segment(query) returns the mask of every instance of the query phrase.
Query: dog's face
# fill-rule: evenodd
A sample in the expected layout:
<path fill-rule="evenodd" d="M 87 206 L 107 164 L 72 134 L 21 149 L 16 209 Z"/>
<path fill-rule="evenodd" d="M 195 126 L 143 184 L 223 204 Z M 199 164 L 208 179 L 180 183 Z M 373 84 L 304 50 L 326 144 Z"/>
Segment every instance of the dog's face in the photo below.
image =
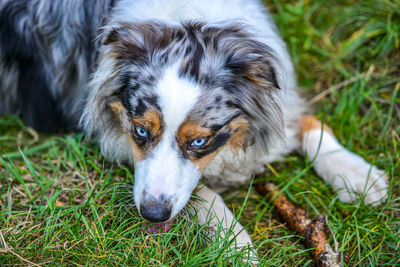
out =
<path fill-rule="evenodd" d="M 162 222 L 174 217 L 187 203 L 200 178 L 203 171 L 223 147 L 242 149 L 253 142 L 257 138 L 267 140 L 269 136 L 281 134 L 282 127 L 279 105 L 279 89 L 272 62 L 273 58 L 269 48 L 251 37 L 241 26 L 209 27 L 195 23 L 178 26 L 169 26 L 149 23 L 138 25 L 119 23 L 108 29 L 103 42 L 105 48 L 94 80 L 99 86 L 88 105 L 103 106 L 100 117 L 106 129 L 101 129 L 105 134 L 110 131 L 124 136 L 116 141 L 129 140 L 129 149 L 133 156 L 135 167 L 135 177 L 134 196 L 137 207 L 143 217 L 154 222 Z"/>
<path fill-rule="evenodd" d="M 228 101 L 222 95 L 211 97 L 207 95 L 205 89 L 195 82 L 179 74 L 179 64 L 172 64 L 161 70 L 161 75 L 154 80 L 154 84 L 148 85 L 142 84 L 135 91 L 128 89 L 121 97 L 121 102 L 112 103 L 111 106 L 122 123 L 123 129 L 131 145 L 136 169 L 135 176 L 135 200 L 142 216 L 151 221 L 164 221 L 177 214 L 188 201 L 201 176 L 202 171 L 221 149 L 225 146 L 235 147 L 241 145 L 248 130 L 248 124 L 246 119 L 242 118 L 240 110 L 221 101 Z"/>

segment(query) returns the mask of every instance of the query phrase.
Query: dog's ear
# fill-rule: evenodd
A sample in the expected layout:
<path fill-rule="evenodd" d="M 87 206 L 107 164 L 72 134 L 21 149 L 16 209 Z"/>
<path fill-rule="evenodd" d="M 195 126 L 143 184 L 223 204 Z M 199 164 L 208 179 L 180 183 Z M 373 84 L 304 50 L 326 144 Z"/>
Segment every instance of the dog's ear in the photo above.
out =
<path fill-rule="evenodd" d="M 106 46 L 111 46 L 112 50 L 111 56 L 118 58 L 124 57 L 133 59 L 137 62 L 151 56 L 154 52 L 165 48 L 178 36 L 180 30 L 176 27 L 170 27 L 165 25 L 154 23 L 146 23 L 138 24 L 124 23 L 115 23 L 103 32 L 102 44 Z"/>
<path fill-rule="evenodd" d="M 226 50 L 225 52 L 228 56 L 226 62 L 225 67 L 231 70 L 232 74 L 236 77 L 245 79 L 249 82 L 261 87 L 263 87 L 258 89 L 269 90 L 279 90 L 280 88 L 277 79 L 277 73 L 276 68 L 278 64 L 278 60 L 276 59 L 274 51 L 267 45 L 265 43 L 258 40 L 249 33 L 239 28 L 233 28 L 229 37 L 226 39 L 222 48 Z"/>
<path fill-rule="evenodd" d="M 252 36 L 244 27 L 236 26 L 232 26 L 232 28 L 225 29 L 219 36 L 220 50 L 227 56 L 224 67 L 232 73 L 231 80 L 227 89 L 231 90 L 231 94 L 236 98 L 233 104 L 239 108 L 245 113 L 249 120 L 254 133 L 259 132 L 255 135 L 264 135 L 266 141 L 273 135 L 282 138 L 284 135 L 283 128 L 284 128 L 280 101 L 281 97 L 281 87 L 278 80 L 281 73 L 279 61 L 275 56 L 276 53 L 266 43 Z"/>
<path fill-rule="evenodd" d="M 111 51 L 107 55 L 117 59 L 126 58 L 130 58 L 136 60 L 143 59 L 146 55 L 146 47 L 144 41 L 148 32 L 143 28 L 126 23 L 115 23 L 104 31 L 102 35 L 102 45 L 111 47 Z"/>

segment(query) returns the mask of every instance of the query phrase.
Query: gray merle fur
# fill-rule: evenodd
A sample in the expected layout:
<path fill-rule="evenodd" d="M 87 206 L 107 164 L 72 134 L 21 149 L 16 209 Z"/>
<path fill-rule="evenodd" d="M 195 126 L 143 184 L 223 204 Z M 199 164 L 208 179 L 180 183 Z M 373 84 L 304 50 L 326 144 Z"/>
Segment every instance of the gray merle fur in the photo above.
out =
<path fill-rule="evenodd" d="M 278 63 L 268 46 L 258 41 L 246 29 L 246 25 L 238 23 L 219 26 L 209 26 L 201 22 L 193 21 L 173 26 L 155 22 L 136 24 L 122 22 L 107 26 L 107 18 L 114 3 L 109 0 L 104 0 L 93 2 L 85 1 L 5 0 L 0 5 L 0 76 L 2 80 L 0 91 L 0 113 L 20 114 L 26 123 L 41 131 L 52 132 L 62 129 L 76 130 L 85 105 L 88 109 L 81 119 L 87 134 L 103 140 L 112 140 L 121 135 L 120 128 L 109 106 L 112 102 L 121 101 L 130 116 L 141 116 L 149 109 L 160 110 L 156 93 L 154 89 L 164 70 L 174 64 L 179 64 L 179 76 L 197 83 L 203 92 L 187 119 L 195 121 L 217 133 L 234 118 L 242 117 L 249 122 L 250 131 L 248 135 L 249 143 L 256 137 L 267 142 L 271 134 L 282 136 L 283 124 L 277 96 L 280 91 L 274 68 Z M 113 76 L 107 77 L 99 88 L 93 88 L 89 80 L 90 74 L 96 70 L 96 64 L 108 56 L 115 58 Z M 213 147 L 224 145 L 227 138 L 221 138 Z M 100 28 L 105 25 L 105 32 Z"/>
<path fill-rule="evenodd" d="M 0 113 L 10 113 L 20 115 L 27 125 L 44 132 L 53 132 L 63 129 L 69 130 L 76 129 L 79 118 L 82 111 L 86 91 L 81 88 L 86 86 L 88 76 L 93 69 L 94 61 L 96 57 L 95 40 L 99 28 L 104 21 L 113 4 L 112 0 L 88 1 L 80 0 L 74 1 L 52 0 L 5 0 L 0 2 L 0 78 L 3 84 L 0 88 L 0 107 Z M 12 81 L 3 82 L 12 77 L 11 72 L 17 72 Z M 5 95 L 17 95 L 11 99 Z"/>
<path fill-rule="evenodd" d="M 188 120 L 195 121 L 203 126 L 211 128 L 216 132 L 228 123 L 234 118 L 242 117 L 249 121 L 250 131 L 248 137 L 248 144 L 253 143 L 255 137 L 267 142 L 271 135 L 282 136 L 283 123 L 281 117 L 281 111 L 275 97 L 280 90 L 272 63 L 276 61 L 269 47 L 253 38 L 244 25 L 238 24 L 225 26 L 220 28 L 207 26 L 199 22 L 190 22 L 177 26 L 169 26 L 157 23 L 134 24 L 126 23 L 115 23 L 103 34 L 104 44 L 110 47 L 109 54 L 116 58 L 115 64 L 116 72 L 123 76 L 130 70 L 132 76 L 129 82 L 130 86 L 127 90 L 131 90 L 129 102 L 129 110 L 132 116 L 142 116 L 148 108 L 159 109 L 155 101 L 142 101 L 147 98 L 158 99 L 154 90 L 157 82 L 162 76 L 165 69 L 175 64 L 179 65 L 181 77 L 196 82 L 203 89 L 203 93 L 195 106 L 188 116 Z M 108 117 L 112 119 L 112 112 L 107 106 L 116 99 L 109 96 L 109 90 L 123 90 L 118 88 L 112 89 L 112 82 L 107 80 L 101 87 L 109 89 L 97 93 L 91 100 L 98 109 L 91 114 L 98 114 L 109 113 Z M 101 119 L 106 124 L 92 131 L 101 136 L 102 127 L 107 127 L 107 120 Z M 153 77 L 150 82 L 145 77 Z"/>

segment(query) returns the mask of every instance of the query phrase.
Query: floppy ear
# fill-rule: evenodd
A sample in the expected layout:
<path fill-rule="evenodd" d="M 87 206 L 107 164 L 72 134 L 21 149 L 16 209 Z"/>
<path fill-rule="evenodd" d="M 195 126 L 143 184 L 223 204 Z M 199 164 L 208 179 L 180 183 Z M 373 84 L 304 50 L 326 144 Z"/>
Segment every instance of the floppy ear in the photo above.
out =
<path fill-rule="evenodd" d="M 248 119 L 253 136 L 261 136 L 263 141 L 267 141 L 273 136 L 283 139 L 284 133 L 283 128 L 284 128 L 280 101 L 281 97 L 280 86 L 278 82 L 278 72 L 276 68 L 280 65 L 274 55 L 274 51 L 267 45 L 254 37 L 242 28 L 237 27 L 232 30 L 225 30 L 223 35 L 221 48 L 227 56 L 225 68 L 229 69 L 232 75 L 228 88 L 235 99 L 234 105 L 241 109 Z"/>
<path fill-rule="evenodd" d="M 133 24 L 120 22 L 108 27 L 103 34 L 102 43 L 106 46 L 111 46 L 114 53 L 110 54 L 117 58 L 132 58 L 137 62 L 148 58 L 155 51 L 161 50 L 167 47 L 179 34 L 179 29 L 176 27 L 170 27 L 165 25 L 154 23 Z"/>
<path fill-rule="evenodd" d="M 125 58 L 130 59 L 137 61 L 141 59 L 143 60 L 146 56 L 145 35 L 147 34 L 146 29 L 141 27 L 126 23 L 116 23 L 106 29 L 102 35 L 102 43 L 103 45 L 111 47 L 111 52 L 106 55 L 117 59 L 121 59 Z"/>

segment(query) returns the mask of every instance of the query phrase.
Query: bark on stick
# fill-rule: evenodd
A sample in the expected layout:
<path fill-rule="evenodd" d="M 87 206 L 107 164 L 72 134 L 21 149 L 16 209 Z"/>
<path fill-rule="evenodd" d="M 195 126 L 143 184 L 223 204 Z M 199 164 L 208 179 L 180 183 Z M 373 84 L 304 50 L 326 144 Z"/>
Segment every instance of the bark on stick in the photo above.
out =
<path fill-rule="evenodd" d="M 327 229 L 324 216 L 321 215 L 313 220 L 307 218 L 305 210 L 295 206 L 282 194 L 279 194 L 279 190 L 274 183 L 257 183 L 256 188 L 259 193 L 263 195 L 269 195 L 277 212 L 293 231 L 304 237 L 306 245 L 311 248 L 315 248 L 314 253 L 315 259 L 319 266 L 336 266 L 341 266 L 340 255 L 332 249 L 327 239 L 326 230 Z"/>

